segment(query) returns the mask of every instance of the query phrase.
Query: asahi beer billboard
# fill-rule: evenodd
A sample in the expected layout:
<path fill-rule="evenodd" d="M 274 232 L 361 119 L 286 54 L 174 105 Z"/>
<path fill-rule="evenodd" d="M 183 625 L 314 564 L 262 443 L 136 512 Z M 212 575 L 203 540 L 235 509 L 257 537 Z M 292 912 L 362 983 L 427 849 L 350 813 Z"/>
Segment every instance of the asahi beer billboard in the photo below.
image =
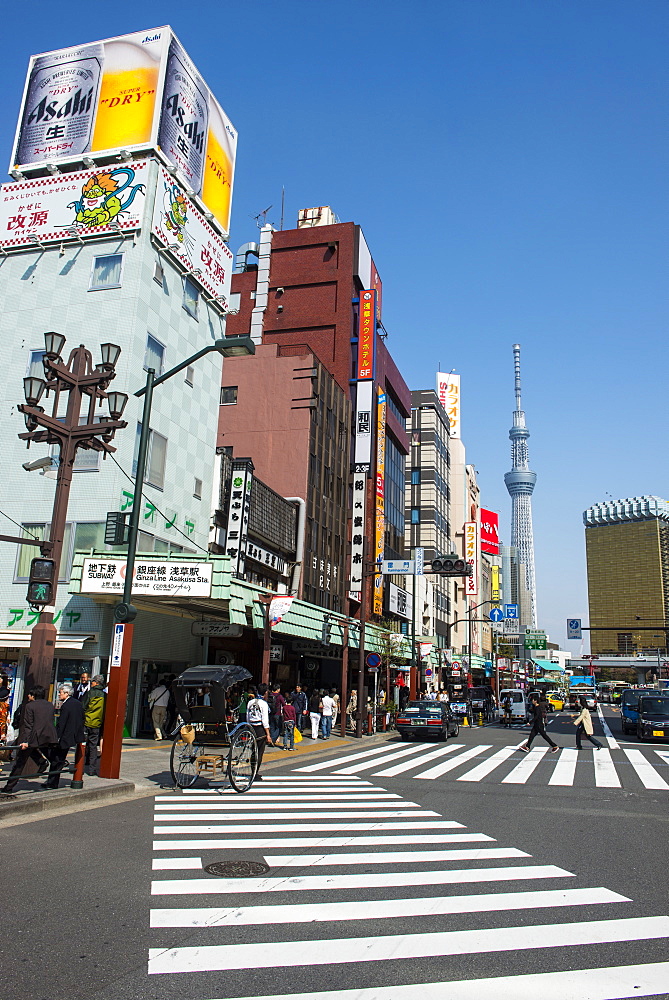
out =
<path fill-rule="evenodd" d="M 229 225 L 237 133 L 171 29 L 163 27 L 31 57 L 19 118 L 10 170 L 74 161 L 86 155 L 158 148 L 178 170 L 178 175 L 227 233 Z"/>

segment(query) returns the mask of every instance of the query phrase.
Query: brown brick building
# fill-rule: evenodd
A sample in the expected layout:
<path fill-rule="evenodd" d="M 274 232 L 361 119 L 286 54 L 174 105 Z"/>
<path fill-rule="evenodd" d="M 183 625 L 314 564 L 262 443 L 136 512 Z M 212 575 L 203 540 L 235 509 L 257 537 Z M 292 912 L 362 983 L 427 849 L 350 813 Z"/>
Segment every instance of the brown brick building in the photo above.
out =
<path fill-rule="evenodd" d="M 375 288 L 381 301 L 381 282 L 360 227 L 352 223 L 336 223 L 328 209 L 308 210 L 305 226 L 275 233 L 268 225 L 261 230 L 259 242 L 243 246 L 238 253 L 232 284 L 232 310 L 227 322 L 228 335 L 251 335 L 256 344 L 256 356 L 227 359 L 224 363 L 218 445 L 235 454 L 252 457 L 258 476 L 281 495 L 302 497 L 306 500 L 306 551 L 301 597 L 345 614 L 348 610 L 348 525 L 352 504 L 350 474 L 353 454 L 359 295 L 363 289 Z M 375 344 L 374 389 L 386 393 L 385 439 L 385 554 L 387 558 L 404 556 L 404 465 L 410 447 L 405 422 L 411 411 L 411 395 L 386 346 L 379 308 Z M 367 483 L 366 531 L 369 553 L 373 552 L 375 481 L 373 463 Z"/>

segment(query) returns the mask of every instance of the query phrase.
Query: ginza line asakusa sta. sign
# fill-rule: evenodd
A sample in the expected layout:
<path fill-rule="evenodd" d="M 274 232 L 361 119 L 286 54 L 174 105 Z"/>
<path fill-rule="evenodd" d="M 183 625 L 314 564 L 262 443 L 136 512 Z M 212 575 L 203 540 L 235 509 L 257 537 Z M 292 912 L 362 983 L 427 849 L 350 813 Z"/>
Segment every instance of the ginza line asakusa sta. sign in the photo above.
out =
<path fill-rule="evenodd" d="M 132 623 L 137 613 L 131 603 L 135 560 L 140 521 L 141 501 L 150 436 L 150 420 L 154 387 L 159 385 L 211 352 L 218 352 L 224 356 L 235 356 L 255 353 L 255 345 L 249 336 L 222 338 L 204 348 L 155 380 L 155 369 L 148 368 L 145 386 L 134 394 L 138 397 L 144 396 L 144 401 L 135 482 L 135 495 L 130 518 L 127 558 L 122 602 L 115 609 L 116 622 L 124 627 L 115 666 L 110 672 L 103 746 L 100 768 L 100 777 L 117 778 L 119 774 L 130 662 L 134 627 Z"/>

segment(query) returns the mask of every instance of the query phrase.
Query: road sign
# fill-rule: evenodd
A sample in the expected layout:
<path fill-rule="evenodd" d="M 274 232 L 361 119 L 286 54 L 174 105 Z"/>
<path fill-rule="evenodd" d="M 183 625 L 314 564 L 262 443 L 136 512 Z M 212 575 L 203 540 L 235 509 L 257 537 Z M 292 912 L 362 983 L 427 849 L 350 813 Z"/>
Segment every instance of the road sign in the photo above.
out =
<path fill-rule="evenodd" d="M 414 560 L 383 560 L 381 564 L 381 570 L 382 574 L 413 574 L 415 564 Z"/>
<path fill-rule="evenodd" d="M 366 657 L 366 663 L 370 669 L 378 669 L 382 659 L 379 654 L 374 652 L 369 652 Z"/>
<path fill-rule="evenodd" d="M 525 633 L 524 645 L 526 649 L 539 650 L 547 650 L 547 645 L 546 634 L 538 635 L 540 634 Z"/>
<path fill-rule="evenodd" d="M 567 639 L 582 639 L 582 630 L 581 632 L 582 623 L 582 619 L 567 619 Z"/>
<path fill-rule="evenodd" d="M 491 621 L 496 623 L 501 622 L 504 618 L 504 614 L 501 608 L 497 607 L 493 607 L 489 613 L 489 617 Z"/>
<path fill-rule="evenodd" d="M 518 604 L 505 604 L 504 609 L 504 617 L 507 619 L 511 619 L 518 620 Z"/>
<path fill-rule="evenodd" d="M 126 627 L 124 624 L 115 624 L 114 627 L 112 647 L 110 667 L 115 668 L 120 668 L 122 654 L 124 635 Z"/>
<path fill-rule="evenodd" d="M 426 668 L 424 671 L 425 677 L 431 677 L 433 672 L 431 668 Z"/>

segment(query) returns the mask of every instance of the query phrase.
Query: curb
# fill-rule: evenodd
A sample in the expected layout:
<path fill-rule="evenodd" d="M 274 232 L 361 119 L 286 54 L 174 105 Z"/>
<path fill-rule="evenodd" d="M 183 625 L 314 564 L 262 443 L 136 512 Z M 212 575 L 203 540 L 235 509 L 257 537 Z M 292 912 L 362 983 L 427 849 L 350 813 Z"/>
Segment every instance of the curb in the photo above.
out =
<path fill-rule="evenodd" d="M 99 787 L 91 789 L 74 790 L 68 789 L 54 790 L 49 794 L 43 793 L 38 796 L 30 795 L 15 801 L 0 802 L 0 822 L 4 819 L 25 815 L 42 813 L 60 809 L 71 806 L 85 805 L 106 799 L 111 800 L 128 797 L 136 793 L 136 787 L 134 783 L 114 778 L 108 787 Z"/>

